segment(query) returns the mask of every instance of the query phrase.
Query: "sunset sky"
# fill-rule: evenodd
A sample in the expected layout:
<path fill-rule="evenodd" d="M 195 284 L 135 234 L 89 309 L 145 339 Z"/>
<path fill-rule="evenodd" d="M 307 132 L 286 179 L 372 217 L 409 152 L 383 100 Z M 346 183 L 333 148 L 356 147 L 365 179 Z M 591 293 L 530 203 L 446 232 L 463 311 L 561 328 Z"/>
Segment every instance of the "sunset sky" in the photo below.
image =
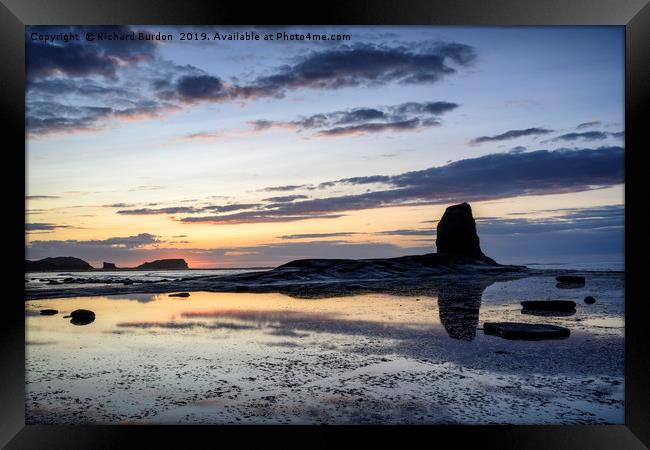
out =
<path fill-rule="evenodd" d="M 84 41 L 83 34 L 100 28 L 34 27 L 27 28 L 27 189 L 26 208 L 27 257 L 76 256 L 98 266 L 105 260 L 125 267 L 160 258 L 184 258 L 194 268 L 270 266 L 301 258 L 369 258 L 435 252 L 435 225 L 448 205 L 468 201 L 472 205 L 484 253 L 501 262 L 623 261 L 624 205 L 624 28 L 620 27 L 513 27 L 509 28 L 389 27 L 254 28 L 134 26 L 133 30 L 173 33 L 174 41 Z M 347 41 L 178 41 L 180 31 L 229 33 L 236 31 L 349 34 Z M 79 31 L 82 41 L 47 43 L 31 39 L 32 33 L 53 34 Z"/>

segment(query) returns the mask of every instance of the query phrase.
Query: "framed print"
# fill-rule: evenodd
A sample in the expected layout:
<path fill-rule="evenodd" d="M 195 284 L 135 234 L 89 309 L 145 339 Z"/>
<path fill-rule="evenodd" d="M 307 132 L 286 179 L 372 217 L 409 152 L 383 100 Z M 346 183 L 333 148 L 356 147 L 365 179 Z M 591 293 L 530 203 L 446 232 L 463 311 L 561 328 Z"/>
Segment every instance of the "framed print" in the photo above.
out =
<path fill-rule="evenodd" d="M 2 444 L 9 448 L 131 448 L 145 443 L 175 447 L 191 439 L 231 438 L 246 445 L 308 438 L 329 446 L 352 434 L 373 445 L 414 436 L 498 448 L 643 448 L 649 444 L 646 305 L 641 290 L 643 231 L 640 161 L 647 111 L 649 6 L 645 2 L 573 1 L 563 5 L 462 2 L 335 2 L 319 13 L 280 8 L 162 2 L 2 1 L 3 115 L 7 130 L 7 233 L 24 235 L 24 242 L 12 238 L 4 326 Z"/>

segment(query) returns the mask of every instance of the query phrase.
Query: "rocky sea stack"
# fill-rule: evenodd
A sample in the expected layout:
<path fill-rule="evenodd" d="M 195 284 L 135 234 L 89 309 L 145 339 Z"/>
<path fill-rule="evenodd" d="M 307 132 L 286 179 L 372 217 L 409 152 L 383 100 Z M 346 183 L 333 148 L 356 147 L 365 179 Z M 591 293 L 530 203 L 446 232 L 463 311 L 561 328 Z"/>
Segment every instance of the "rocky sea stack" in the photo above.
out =
<path fill-rule="evenodd" d="M 476 223 L 473 217 L 471 207 L 467 202 L 455 205 L 449 206 L 446 210 L 438 224 L 437 229 L 436 247 L 438 253 L 465 256 L 475 258 L 480 258 L 485 256 L 480 247 L 480 241 L 476 229 Z"/>

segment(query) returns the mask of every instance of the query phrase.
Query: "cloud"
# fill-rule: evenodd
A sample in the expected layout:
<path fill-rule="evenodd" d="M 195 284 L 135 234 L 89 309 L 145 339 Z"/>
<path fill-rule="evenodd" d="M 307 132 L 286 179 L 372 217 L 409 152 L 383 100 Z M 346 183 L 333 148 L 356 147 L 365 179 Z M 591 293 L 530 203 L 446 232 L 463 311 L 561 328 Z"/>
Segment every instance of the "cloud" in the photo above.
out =
<path fill-rule="evenodd" d="M 546 134 L 552 132 L 553 130 L 542 128 L 535 127 L 531 128 L 516 130 L 510 130 L 500 134 L 492 136 L 483 136 L 475 138 L 470 141 L 470 145 L 474 145 L 483 143 L 487 142 L 502 141 L 527 136 L 533 136 Z"/>
<path fill-rule="evenodd" d="M 294 129 L 300 131 L 314 131 L 316 136 L 327 137 L 358 135 L 388 131 L 412 131 L 440 125 L 439 117 L 443 114 L 458 108 L 459 104 L 443 101 L 429 102 L 409 102 L 391 106 L 373 107 L 362 107 L 307 116 L 290 121 L 272 121 L 263 119 L 250 122 L 253 132 L 259 132 L 277 128 L 284 129 Z M 222 137 L 217 133 L 213 133 L 215 137 Z"/>
<path fill-rule="evenodd" d="M 220 205 L 206 206 L 201 208 L 206 211 L 223 212 L 228 212 L 241 210 L 254 209 L 263 205 L 256 203 L 247 203 L 245 204 L 241 203 L 239 204 Z"/>
<path fill-rule="evenodd" d="M 59 196 L 41 195 L 29 195 L 25 196 L 26 201 L 27 200 L 35 200 L 52 199 L 56 199 L 60 198 Z"/>
<path fill-rule="evenodd" d="M 258 223 L 291 222 L 300 220 L 317 219 L 334 219 L 344 216 L 340 214 L 322 214 L 302 213 L 293 215 L 264 212 L 244 212 L 235 214 L 223 215 L 206 216 L 194 217 L 184 217 L 179 220 L 184 223 L 207 223 L 219 225 L 220 224 L 235 224 Z"/>
<path fill-rule="evenodd" d="M 83 131 L 97 131 L 103 129 L 109 120 L 124 121 L 133 121 L 159 117 L 164 113 L 179 110 L 175 105 L 158 103 L 151 101 L 144 100 L 133 102 L 127 107 L 121 109 L 105 106 L 76 106 L 63 104 L 58 101 L 28 101 L 26 109 L 26 126 L 31 137 L 39 137 L 65 133 L 73 133 Z"/>
<path fill-rule="evenodd" d="M 378 86 L 393 82 L 404 84 L 419 84 L 436 82 L 445 76 L 456 73 L 458 68 L 470 66 L 474 61 L 477 55 L 472 47 L 460 43 L 428 42 L 397 46 L 379 45 L 368 43 L 361 43 L 353 45 L 343 45 L 321 51 L 314 51 L 297 58 L 295 62 L 278 68 L 274 73 L 256 78 L 253 82 L 247 85 L 233 87 L 233 96 L 244 99 L 262 97 L 282 97 L 286 91 L 303 88 L 316 89 L 338 89 L 347 87 L 370 86 Z"/>
<path fill-rule="evenodd" d="M 267 187 L 260 190 L 260 191 L 267 192 L 277 192 L 275 191 L 283 192 L 292 191 L 309 188 L 312 188 L 312 186 L 303 184 L 304 185 L 289 185 L 277 186 Z"/>
<path fill-rule="evenodd" d="M 581 123 L 576 126 L 576 129 L 582 129 L 587 128 L 601 124 L 601 121 L 595 120 L 597 121 L 592 121 Z"/>
<path fill-rule="evenodd" d="M 374 233 L 378 235 L 403 236 L 432 236 L 436 234 L 436 229 L 400 229 L 396 230 L 388 230 Z"/>
<path fill-rule="evenodd" d="M 33 31 L 40 34 L 79 33 L 83 36 L 87 32 L 91 31 L 95 33 L 129 33 L 134 31 L 132 27 L 121 26 L 81 27 L 66 27 L 56 26 L 50 27 L 40 26 L 36 28 L 30 26 L 26 31 L 26 62 L 27 74 L 30 79 L 36 79 L 56 75 L 64 75 L 70 77 L 83 77 L 91 75 L 97 75 L 109 78 L 114 78 L 118 70 L 126 65 L 133 64 L 152 58 L 156 45 L 150 41 L 121 41 L 117 40 L 73 41 L 62 43 L 46 43 L 42 41 L 30 39 Z"/>
<path fill-rule="evenodd" d="M 624 136 L 624 132 L 620 132 L 614 133 L 599 131 L 589 131 L 587 132 L 574 132 L 561 135 L 554 138 L 550 141 L 572 141 L 581 140 L 588 141 L 603 140 L 611 136 L 611 137 L 620 138 Z"/>
<path fill-rule="evenodd" d="M 128 190 L 131 191 L 144 191 L 157 190 L 164 189 L 164 187 L 163 186 L 155 185 L 139 185 Z"/>
<path fill-rule="evenodd" d="M 176 92 L 180 100 L 188 102 L 203 101 L 207 100 L 216 101 L 225 99 L 229 96 L 225 89 L 224 83 L 217 77 L 206 75 L 189 76 L 184 76 L 177 80 L 175 86 Z"/>
<path fill-rule="evenodd" d="M 594 149 L 578 149 L 540 150 L 521 153 L 509 153 L 493 154 L 453 162 L 443 166 L 389 176 L 377 175 L 347 178 L 331 181 L 328 185 L 362 186 L 376 183 L 384 184 L 387 188 L 361 193 L 274 204 L 263 209 L 227 215 L 181 218 L 182 223 L 207 222 L 216 224 L 235 223 L 278 222 L 339 216 L 347 211 L 393 206 L 427 204 L 444 204 L 465 201 L 492 200 L 519 196 L 552 194 L 584 191 L 606 186 L 622 184 L 624 180 L 624 150 L 620 147 L 603 147 Z"/>
<path fill-rule="evenodd" d="M 340 136 L 359 135 L 389 131 L 399 132 L 402 131 L 410 131 L 429 126 L 437 125 L 440 123 L 436 121 L 428 121 L 425 123 L 417 119 L 411 119 L 402 121 L 383 123 L 370 123 L 359 125 L 340 127 L 320 131 L 316 134 L 319 136 L 326 136 L 330 137 L 335 136 Z"/>
<path fill-rule="evenodd" d="M 511 153 L 521 153 L 527 150 L 527 147 L 523 146 L 515 146 L 508 151 Z"/>
<path fill-rule="evenodd" d="M 45 241 L 35 240 L 27 245 L 31 248 L 55 248 L 60 249 L 81 247 L 85 246 L 90 247 L 99 247 L 103 248 L 108 247 L 122 248 L 126 249 L 139 248 L 152 244 L 156 244 L 160 242 L 157 236 L 147 233 L 141 233 L 137 235 L 124 237 L 113 237 L 101 240 L 57 240 Z"/>
<path fill-rule="evenodd" d="M 305 195 L 289 195 L 287 196 L 281 196 L 271 197 L 263 199 L 263 201 L 272 202 L 282 203 L 287 202 L 292 202 L 296 200 L 306 199 L 309 197 Z"/>
<path fill-rule="evenodd" d="M 309 233 L 297 234 L 278 236 L 278 239 L 289 240 L 310 239 L 314 239 L 334 237 L 345 237 L 355 235 L 360 233 L 352 232 L 333 232 L 331 233 Z"/>
<path fill-rule="evenodd" d="M 555 213 L 552 217 L 544 218 L 497 218 L 477 219 L 480 235 L 497 235 L 530 234 L 556 232 L 595 230 L 616 228 L 622 230 L 624 226 L 625 207 L 621 205 L 611 205 L 593 208 L 572 208 L 546 211 Z"/>
<path fill-rule="evenodd" d="M 168 207 L 166 208 L 143 208 L 127 210 L 119 210 L 115 213 L 123 215 L 149 215 L 166 214 L 170 214 L 193 213 L 199 212 L 202 210 L 192 207 Z"/>
<path fill-rule="evenodd" d="M 112 203 L 114 204 L 109 204 L 103 205 L 101 206 L 108 208 L 122 208 L 135 206 L 133 204 L 121 203 Z"/>
<path fill-rule="evenodd" d="M 539 261 L 560 259 L 573 261 L 588 257 L 590 262 L 595 262 L 599 259 L 623 263 L 624 247 L 624 220 L 625 208 L 622 204 L 590 208 L 563 209 L 551 211 L 553 217 L 537 218 L 494 218 L 477 221 L 477 230 L 481 238 L 481 245 L 486 254 L 502 258 L 515 257 L 519 258 L 519 262 Z M 529 256 L 535 254 L 535 259 Z"/>
<path fill-rule="evenodd" d="M 48 223 L 26 223 L 25 228 L 27 232 L 38 231 L 54 231 L 58 229 L 71 228 L 73 227 L 66 225 L 59 225 Z"/>
<path fill-rule="evenodd" d="M 264 97 L 281 98 L 289 91 L 299 89 L 335 90 L 340 88 L 382 86 L 389 83 L 408 84 L 430 84 L 472 65 L 477 55 L 472 47 L 456 42 L 423 41 L 396 45 L 367 43 L 329 46 L 291 58 L 288 64 L 271 69 L 269 74 L 250 79 L 234 76 L 233 80 L 245 80 L 240 82 L 227 82 L 219 76 L 190 65 L 178 65 L 161 57 L 157 49 L 159 45 L 149 41 L 98 40 L 91 42 L 46 43 L 29 39 L 32 28 L 28 30 L 26 49 L 28 81 L 27 86 L 27 128 L 29 136 L 42 137 L 63 133 L 100 131 L 113 121 L 153 119 L 200 102 L 242 102 Z M 383 111 L 364 108 L 352 111 L 336 125 L 339 130 L 321 130 L 320 136 L 335 136 L 392 130 L 402 131 L 438 125 L 437 120 L 430 117 L 426 120 L 387 118 Z M 121 33 L 135 31 L 132 27 L 39 27 L 37 32 L 51 34 L 70 32 Z M 408 116 L 437 116 L 445 112 L 432 105 L 423 108 L 414 104 L 404 106 L 400 114 Z M 196 133 L 189 138 L 219 138 L 221 133 Z M 255 132 L 269 126 L 261 120 L 252 125 Z"/>
<path fill-rule="evenodd" d="M 183 76 L 171 83 L 167 81 L 157 84 L 159 98 L 168 100 L 173 98 L 190 103 L 205 101 L 217 102 L 251 100 L 264 97 L 282 98 L 289 90 L 303 89 L 334 90 L 349 87 L 381 86 L 393 82 L 403 84 L 420 84 L 437 82 L 445 76 L 456 73 L 459 68 L 468 67 L 474 62 L 476 55 L 473 47 L 453 42 L 419 42 L 397 46 L 379 45 L 368 43 L 361 43 L 353 45 L 343 45 L 313 52 L 294 58 L 292 63 L 276 68 L 271 74 L 258 77 L 247 83 L 231 84 L 216 76 L 203 73 Z"/>
<path fill-rule="evenodd" d="M 261 206 L 261 204 L 231 204 L 229 205 L 213 205 L 198 207 L 175 207 L 153 208 L 142 208 L 126 210 L 121 210 L 117 211 L 117 214 L 126 215 L 152 215 L 175 214 L 189 214 L 205 212 L 226 212 L 250 209 Z"/>

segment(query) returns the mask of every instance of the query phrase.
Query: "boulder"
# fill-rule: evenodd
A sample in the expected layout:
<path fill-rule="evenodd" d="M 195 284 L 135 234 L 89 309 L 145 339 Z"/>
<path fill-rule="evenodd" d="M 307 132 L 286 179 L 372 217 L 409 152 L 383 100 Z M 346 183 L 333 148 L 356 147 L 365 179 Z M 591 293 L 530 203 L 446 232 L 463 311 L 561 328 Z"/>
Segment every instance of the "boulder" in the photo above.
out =
<path fill-rule="evenodd" d="M 586 296 L 584 299 L 584 303 L 590 305 L 595 303 L 596 301 L 596 299 L 594 297 L 590 296 Z"/>
<path fill-rule="evenodd" d="M 180 293 L 175 293 L 167 295 L 170 297 L 189 297 L 190 295 L 190 293 L 186 292 L 182 292 Z"/>
<path fill-rule="evenodd" d="M 565 275 L 563 276 L 557 276 L 556 279 L 559 283 L 570 284 L 585 284 L 585 278 L 582 276 L 573 276 Z"/>
<path fill-rule="evenodd" d="M 440 253 L 465 256 L 477 258 L 485 256 L 480 248 L 478 235 L 476 229 L 476 224 L 472 214 L 471 206 L 467 203 L 463 203 L 455 205 L 449 206 L 443 215 L 437 226 L 437 236 L 436 241 L 437 253 Z"/>
<path fill-rule="evenodd" d="M 71 312 L 69 316 L 64 316 L 64 318 L 71 318 L 70 323 L 77 325 L 86 325 L 93 322 L 95 319 L 95 313 L 92 311 L 83 309 L 79 309 Z"/>
<path fill-rule="evenodd" d="M 54 315 L 58 314 L 58 310 L 52 309 L 42 309 L 44 310 L 40 310 L 40 315 L 45 315 L 47 316 Z"/>
<path fill-rule="evenodd" d="M 570 336 L 570 331 L 568 328 L 546 324 L 536 324 L 509 322 L 485 322 L 483 329 L 485 334 L 498 336 L 506 339 L 515 340 L 538 340 L 566 338 Z"/>

